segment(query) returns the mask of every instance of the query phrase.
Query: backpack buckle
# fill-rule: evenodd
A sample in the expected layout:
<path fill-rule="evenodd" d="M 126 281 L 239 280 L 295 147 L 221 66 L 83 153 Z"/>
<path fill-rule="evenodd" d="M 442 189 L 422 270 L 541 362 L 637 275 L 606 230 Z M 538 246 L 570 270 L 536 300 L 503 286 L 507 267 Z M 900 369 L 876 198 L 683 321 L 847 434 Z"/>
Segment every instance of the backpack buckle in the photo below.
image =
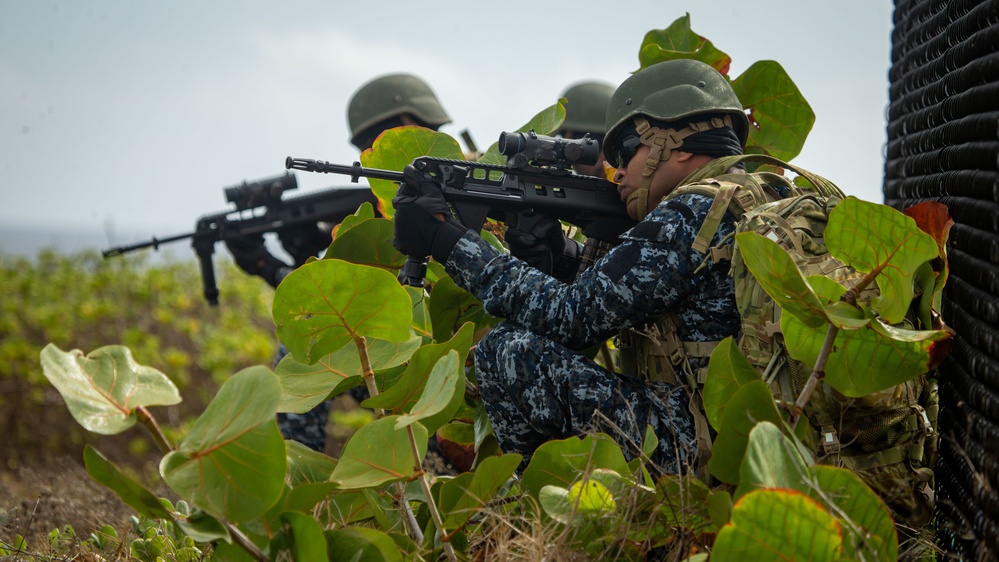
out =
<path fill-rule="evenodd" d="M 822 426 L 820 433 L 822 449 L 825 455 L 831 455 L 838 454 L 841 449 L 841 444 L 836 431 L 832 426 Z"/>

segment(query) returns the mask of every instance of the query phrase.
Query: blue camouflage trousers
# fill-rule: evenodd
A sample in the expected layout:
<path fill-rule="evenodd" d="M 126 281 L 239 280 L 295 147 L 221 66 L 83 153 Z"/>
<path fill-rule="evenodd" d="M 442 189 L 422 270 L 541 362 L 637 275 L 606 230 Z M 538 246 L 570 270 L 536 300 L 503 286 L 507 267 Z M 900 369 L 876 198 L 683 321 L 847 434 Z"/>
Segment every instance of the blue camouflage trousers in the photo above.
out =
<path fill-rule="evenodd" d="M 512 323 L 504 322 L 494 327 L 477 346 L 475 360 L 479 389 L 498 441 L 504 452 L 524 454 L 523 469 L 536 449 L 546 441 L 580 435 L 589 431 L 598 431 L 610 435 L 621 447 L 629 460 L 640 453 L 647 425 L 651 425 L 660 442 L 651 459 L 653 472 L 679 474 L 691 471 L 696 458 L 695 426 L 688 405 L 688 394 L 683 387 L 661 383 L 648 383 L 637 378 L 609 371 L 579 353 Z"/>

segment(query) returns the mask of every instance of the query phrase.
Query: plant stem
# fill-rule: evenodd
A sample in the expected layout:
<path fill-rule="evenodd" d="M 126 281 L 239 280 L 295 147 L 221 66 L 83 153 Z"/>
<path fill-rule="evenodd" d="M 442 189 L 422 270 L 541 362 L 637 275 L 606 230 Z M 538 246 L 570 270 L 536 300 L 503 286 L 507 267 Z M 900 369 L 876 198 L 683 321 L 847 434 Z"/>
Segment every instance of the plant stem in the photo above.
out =
<path fill-rule="evenodd" d="M 422 470 L 420 460 L 418 446 L 415 434 L 410 424 L 406 428 L 409 438 L 414 461 L 419 472 L 419 480 L 425 495 L 429 511 L 437 529 L 437 534 L 442 540 L 442 545 L 449 559 L 453 562 L 457 562 L 457 558 L 448 537 L 444 535 L 443 521 L 436 505 L 426 473 Z"/>
<path fill-rule="evenodd" d="M 155 419 L 145 406 L 139 406 L 136 410 L 136 415 L 139 422 L 147 428 L 156 444 L 164 454 L 171 452 L 175 449 L 170 443 L 158 425 Z"/>
<path fill-rule="evenodd" d="M 269 559 L 265 553 L 261 550 L 245 535 L 237 528 L 228 521 L 222 521 L 223 524 L 238 545 L 246 551 L 257 560 L 263 562 L 267 562 Z"/>
<path fill-rule="evenodd" d="M 831 353 L 836 336 L 839 330 L 835 325 L 829 325 L 826 336 L 812 372 L 809 378 L 804 386 L 795 403 L 790 422 L 792 430 L 795 428 L 805 407 L 814 391 L 824 378 L 825 374 L 825 366 Z"/>
<path fill-rule="evenodd" d="M 411 536 L 416 543 L 421 543 L 424 537 L 406 496 L 406 485 L 400 482 L 395 485 L 398 496 L 398 504 L 402 514 L 404 523 L 408 527 Z M 367 351 L 366 339 L 362 336 L 355 336 L 354 341 L 357 346 L 362 369 L 362 377 L 371 397 L 377 396 L 379 391 Z M 385 411 L 377 408 L 376 412 L 380 418 L 385 415 Z M 411 441 L 415 440 L 411 432 Z"/>

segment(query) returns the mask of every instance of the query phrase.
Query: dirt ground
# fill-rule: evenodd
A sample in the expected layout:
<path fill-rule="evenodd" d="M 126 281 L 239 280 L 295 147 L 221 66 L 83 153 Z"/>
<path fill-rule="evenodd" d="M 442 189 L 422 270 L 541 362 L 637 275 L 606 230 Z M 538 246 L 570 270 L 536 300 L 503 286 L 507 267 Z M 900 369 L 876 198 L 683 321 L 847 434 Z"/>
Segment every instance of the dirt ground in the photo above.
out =
<path fill-rule="evenodd" d="M 22 465 L 13 470 L 0 470 L 0 540 L 10 545 L 16 535 L 24 536 L 32 553 L 48 552 L 47 536 L 54 529 L 62 529 L 71 524 L 80 541 L 104 525 L 112 525 L 121 536 L 131 530 L 130 516 L 135 512 L 120 501 L 114 493 L 91 479 L 80 461 L 62 454 L 43 465 Z"/>

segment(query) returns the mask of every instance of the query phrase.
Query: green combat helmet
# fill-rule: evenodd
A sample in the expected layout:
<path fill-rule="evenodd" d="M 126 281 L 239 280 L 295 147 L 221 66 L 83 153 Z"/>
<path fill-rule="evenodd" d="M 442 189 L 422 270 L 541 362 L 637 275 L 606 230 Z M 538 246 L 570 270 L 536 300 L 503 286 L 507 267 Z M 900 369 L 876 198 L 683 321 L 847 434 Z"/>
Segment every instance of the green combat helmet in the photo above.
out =
<path fill-rule="evenodd" d="M 368 136 L 371 140 L 385 129 L 401 125 L 419 125 L 435 129 L 451 121 L 434 94 L 426 83 L 418 77 L 408 74 L 390 74 L 373 79 L 358 89 L 352 97 L 347 110 L 348 122 L 352 133 L 351 143 L 363 149 L 368 147 L 359 144 Z"/>
<path fill-rule="evenodd" d="M 639 216 L 643 217 L 647 208 L 647 191 L 654 173 L 660 162 L 668 160 L 672 151 L 681 147 L 685 138 L 696 133 L 717 128 L 732 127 L 744 147 L 750 130 L 748 119 L 740 101 L 725 77 L 705 63 L 691 59 L 678 59 L 654 64 L 639 71 L 628 78 L 615 91 L 608 106 L 605 123 L 608 131 L 604 142 L 604 154 L 613 165 L 619 162 L 620 148 L 620 135 L 625 132 L 637 133 L 641 143 L 651 148 L 643 174 L 643 186 L 635 194 L 639 199 Z M 678 122 L 678 128 L 664 129 L 649 122 L 649 118 L 665 126 Z M 705 120 L 690 119 L 705 114 Z"/>
<path fill-rule="evenodd" d="M 559 133 L 566 138 L 577 138 L 588 132 L 593 136 L 602 136 L 606 131 L 605 119 L 608 105 L 614 93 L 614 87 L 607 83 L 593 81 L 578 83 L 568 88 L 562 95 L 567 100 L 565 121 Z"/>

